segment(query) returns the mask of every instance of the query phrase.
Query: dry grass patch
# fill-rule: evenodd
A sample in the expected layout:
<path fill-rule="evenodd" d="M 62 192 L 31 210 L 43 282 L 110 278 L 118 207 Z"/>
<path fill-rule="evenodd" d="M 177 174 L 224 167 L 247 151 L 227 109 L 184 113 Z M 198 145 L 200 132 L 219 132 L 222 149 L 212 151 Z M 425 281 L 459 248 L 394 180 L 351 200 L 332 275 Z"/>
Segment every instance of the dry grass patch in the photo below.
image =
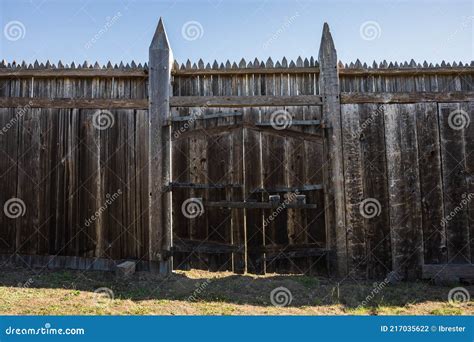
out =
<path fill-rule="evenodd" d="M 100 272 L 26 270 L 19 268 L 3 268 L 0 277 L 0 314 L 79 315 L 271 315 L 454 315 L 474 315 L 474 306 L 472 302 L 461 304 L 449 304 L 446 298 L 451 287 L 435 286 L 425 282 L 402 283 L 385 287 L 371 298 L 367 300 L 376 285 L 373 281 L 342 281 L 338 283 L 331 279 L 296 275 L 237 275 L 227 272 L 214 273 L 196 270 L 188 271 L 179 271 L 168 277 L 163 277 L 144 272 L 136 274 L 126 280 L 117 280 L 112 273 Z M 271 291 L 281 286 L 289 290 L 292 298 L 291 303 L 284 307 L 277 307 L 272 304 L 270 296 Z M 107 288 L 113 291 L 113 299 L 95 294 L 97 288 Z M 473 294 L 474 287 L 465 286 Z M 365 306 L 360 304 L 366 300 Z"/>

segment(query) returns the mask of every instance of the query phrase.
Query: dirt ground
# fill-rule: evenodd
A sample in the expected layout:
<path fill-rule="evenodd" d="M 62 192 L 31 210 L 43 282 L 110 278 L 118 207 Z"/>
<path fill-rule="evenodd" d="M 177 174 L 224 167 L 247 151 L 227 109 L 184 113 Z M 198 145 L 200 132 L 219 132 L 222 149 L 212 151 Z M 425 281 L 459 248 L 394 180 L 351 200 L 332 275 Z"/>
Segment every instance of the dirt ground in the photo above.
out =
<path fill-rule="evenodd" d="M 127 279 L 117 279 L 113 273 L 101 272 L 28 270 L 21 268 L 1 268 L 0 273 L 0 315 L 24 314 L 55 315 L 222 315 L 348 315 L 359 314 L 382 315 L 432 315 L 474 315 L 474 305 L 473 301 L 448 303 L 448 293 L 453 287 L 464 286 L 470 293 L 474 293 L 474 286 L 454 284 L 450 286 L 436 286 L 426 282 L 401 283 L 394 285 L 370 281 L 363 282 L 346 280 L 339 282 L 325 278 L 296 275 L 237 275 L 225 272 L 215 273 L 194 270 L 176 272 L 167 278 L 140 271 Z"/>

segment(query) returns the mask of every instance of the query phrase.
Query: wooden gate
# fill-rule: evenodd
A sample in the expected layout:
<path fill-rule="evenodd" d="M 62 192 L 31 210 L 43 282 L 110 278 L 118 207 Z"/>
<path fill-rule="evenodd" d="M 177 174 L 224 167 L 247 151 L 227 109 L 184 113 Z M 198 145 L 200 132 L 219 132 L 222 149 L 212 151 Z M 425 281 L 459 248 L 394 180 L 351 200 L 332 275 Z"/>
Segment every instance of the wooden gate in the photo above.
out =
<path fill-rule="evenodd" d="M 174 268 L 201 268 L 213 270 L 232 270 L 236 272 L 287 272 L 306 273 L 314 269 L 325 252 L 324 205 L 322 178 L 321 108 L 319 103 L 297 106 L 299 98 L 290 96 L 284 99 L 289 106 L 276 106 L 280 100 L 273 96 L 275 79 L 274 75 L 266 75 L 257 80 L 263 86 L 265 99 L 234 96 L 226 99 L 227 103 L 218 103 L 218 99 L 205 94 L 212 88 L 221 94 L 230 84 L 233 78 L 227 77 L 221 82 L 220 77 L 205 77 L 203 87 L 204 97 L 175 97 L 172 102 L 170 125 L 171 129 L 171 181 L 168 188 L 172 198 L 172 219 Z M 199 87 L 200 77 L 179 81 L 175 86 L 177 93 L 184 93 L 189 82 Z M 310 97 L 316 101 L 320 101 L 319 97 Z"/>
<path fill-rule="evenodd" d="M 198 268 L 209 270 L 231 270 L 238 273 L 246 272 L 259 273 L 273 272 L 311 273 L 328 271 L 328 254 L 332 246 L 330 239 L 336 240 L 336 233 L 327 233 L 328 222 L 336 228 L 338 220 L 333 206 L 324 205 L 335 201 L 336 195 L 329 180 L 339 181 L 337 165 L 332 165 L 335 154 L 333 141 L 338 141 L 337 121 L 329 114 L 340 112 L 338 97 L 338 83 L 335 51 L 327 26 L 323 35 L 320 64 L 312 58 L 288 63 L 286 59 L 275 65 L 272 60 L 234 63 L 206 65 L 201 61 L 197 65 L 173 63 L 172 53 L 161 20 L 150 48 L 150 163 L 152 205 L 151 210 L 151 258 L 161 262 L 162 270 Z M 152 189 L 163 189 L 160 194 Z"/>

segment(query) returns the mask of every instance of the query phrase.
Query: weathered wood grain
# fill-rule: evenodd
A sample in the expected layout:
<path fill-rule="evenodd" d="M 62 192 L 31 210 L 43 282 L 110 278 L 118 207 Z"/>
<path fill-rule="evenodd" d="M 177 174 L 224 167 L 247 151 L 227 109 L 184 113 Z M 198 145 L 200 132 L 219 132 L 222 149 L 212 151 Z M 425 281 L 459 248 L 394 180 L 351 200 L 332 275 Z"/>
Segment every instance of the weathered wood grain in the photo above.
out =
<path fill-rule="evenodd" d="M 20 118 L 24 114 L 23 110 L 20 114 L 16 109 L 1 108 L 0 111 L 0 123 L 1 127 L 0 136 L 0 152 L 2 156 L 0 159 L 0 173 L 1 177 L 0 188 L 0 203 L 2 210 L 8 200 L 17 197 L 17 165 L 16 165 L 18 150 L 18 136 L 19 132 Z M 6 254 L 13 253 L 16 247 L 16 220 L 8 217 L 3 214 L 0 217 L 1 224 L 0 235 L 0 250 L 2 254 Z"/>
<path fill-rule="evenodd" d="M 414 91 L 410 92 L 401 92 L 367 93 L 363 92 L 345 93 L 341 93 L 341 103 L 407 103 L 430 102 L 452 102 L 473 101 L 474 97 L 474 92 L 456 91 L 458 92 L 417 92 Z"/>
<path fill-rule="evenodd" d="M 429 264 L 443 264 L 447 262 L 447 256 L 446 233 L 445 227 L 441 223 L 444 217 L 443 200 L 443 191 L 441 157 L 440 140 L 437 103 L 431 104 L 416 104 L 416 112 L 417 140 L 419 157 L 421 200 L 423 227 L 423 241 L 424 263 Z"/>
<path fill-rule="evenodd" d="M 179 96 L 170 99 L 170 105 L 173 107 L 197 107 L 201 106 L 210 107 L 252 107 L 275 106 L 287 106 L 310 105 L 321 105 L 321 97 L 317 95 L 282 96 L 268 95 L 263 95 L 261 96 Z M 268 75 L 268 77 L 273 77 L 273 75 Z"/>
<path fill-rule="evenodd" d="M 369 278 L 385 278 L 391 268 L 391 263 L 390 226 L 387 173 L 387 166 L 385 146 L 384 113 L 384 106 L 379 104 L 367 104 L 361 106 L 360 119 L 361 129 L 359 139 L 361 143 L 361 150 L 363 174 L 364 199 L 370 198 L 374 198 L 381 203 L 381 209 L 378 215 L 366 220 L 367 274 Z"/>
<path fill-rule="evenodd" d="M 165 141 L 169 140 L 169 127 L 168 134 L 164 133 L 162 127 L 164 122 L 169 119 L 170 108 L 169 108 L 172 53 L 161 18 L 149 49 L 149 63 L 150 67 L 149 74 L 149 118 L 150 122 L 149 145 L 149 186 L 150 204 L 149 243 L 150 261 L 155 262 L 160 261 L 160 273 L 168 274 L 171 270 L 170 260 L 165 260 L 164 253 L 170 249 L 171 241 L 170 211 L 165 211 L 170 198 L 168 193 L 162 193 L 163 185 L 169 182 L 170 159 L 168 145 Z"/>
<path fill-rule="evenodd" d="M 418 150 L 416 138 L 415 105 L 387 105 L 384 111 L 386 142 L 387 168 L 388 172 L 389 196 L 391 232 L 392 265 L 393 271 L 397 272 L 402 278 L 413 278 L 419 276 L 423 259 L 422 240 L 422 219 L 420 185 L 418 163 Z"/>
<path fill-rule="evenodd" d="M 0 63 L 0 176 L 0 205 L 15 196 L 25 200 L 27 214 L 15 220 L 0 216 L 0 253 L 32 253 L 24 258 L 27 265 L 50 265 L 83 269 L 113 269 L 108 260 L 134 259 L 147 261 L 139 267 L 156 270 L 160 264 L 163 274 L 171 270 L 169 258 L 173 256 L 173 268 L 186 269 L 191 267 L 238 272 L 323 273 L 328 258 L 330 270 L 356 277 L 382 278 L 393 269 L 408 279 L 419 275 L 422 262 L 438 269 L 449 262 L 461 273 L 474 258 L 473 200 L 465 200 L 473 191 L 473 67 L 461 64 L 425 65 L 376 63 L 370 68 L 358 61 L 349 66 L 335 63 L 335 48 L 326 25 L 324 29 L 319 64 L 312 59 L 247 61 L 207 64 L 186 62 L 186 66 L 172 65 L 171 51 L 161 21 L 150 48 L 150 69 L 146 66 L 70 66 L 37 63 L 33 66 Z M 298 190 L 307 203 L 287 205 L 269 224 L 263 221 L 279 207 L 269 202 L 270 194 L 284 196 Z M 202 197 L 206 213 L 191 221 L 182 215 L 181 207 L 186 198 Z M 274 130 L 269 119 L 275 110 L 287 110 L 293 121 L 285 130 Z M 466 112 L 471 124 L 461 130 L 452 130 L 447 119 L 454 109 Z M 360 203 L 370 197 L 381 203 L 380 213 L 370 219 L 360 216 Z M 100 131 L 93 126 L 93 115 L 98 111 L 110 111 L 114 126 Z M 105 200 L 119 189 L 123 193 L 109 205 Z M 27 114 L 17 119 L 19 110 L 25 106 Z M 204 113 L 196 118 L 191 114 L 197 111 Z M 452 211 L 457 215 L 444 222 Z M 93 214 L 95 220 L 85 224 Z"/>
<path fill-rule="evenodd" d="M 182 239 L 189 239 L 190 235 L 189 224 L 190 220 L 183 215 L 181 207 L 184 202 L 190 197 L 189 188 L 173 188 L 172 201 L 173 239 L 173 243 L 178 242 Z M 182 183 L 189 182 L 188 153 L 190 140 L 186 139 L 173 140 L 171 153 L 172 155 L 172 181 Z M 173 269 L 189 269 L 189 252 L 173 253 Z M 181 135 L 184 128 L 182 122 L 175 122 L 172 126 L 172 135 Z M 173 116 L 178 115 L 186 115 L 188 110 L 184 108 L 178 109 L 171 109 Z"/>
<path fill-rule="evenodd" d="M 131 109 L 148 109 L 148 103 L 146 99 L 115 99 L 93 98 L 82 97 L 78 98 L 44 98 L 36 97 L 38 98 L 18 97 L 0 97 L 0 107 L 8 108 L 9 107 L 22 107 L 27 106 L 33 108 L 66 108 L 89 109 L 106 109 L 108 110 L 116 108 Z"/>
<path fill-rule="evenodd" d="M 364 175 L 363 159 L 360 134 L 361 130 L 360 125 L 362 108 L 354 103 L 341 106 L 344 158 L 345 200 L 346 209 L 347 239 L 348 270 L 353 277 L 360 277 L 365 278 L 367 275 L 367 252 L 366 248 L 367 230 L 368 219 L 364 218 L 361 213 L 361 203 L 365 200 L 364 183 L 364 179 L 370 175 Z"/>
<path fill-rule="evenodd" d="M 339 94 L 340 93 L 337 66 L 337 57 L 336 52 L 331 34 L 329 30 L 329 26 L 325 23 L 324 25 L 319 54 L 320 72 L 320 89 L 323 100 L 323 121 L 332 128 L 325 132 L 324 142 L 325 152 L 325 157 L 324 161 L 326 166 L 324 178 L 325 190 L 325 204 L 327 209 L 325 214 L 329 248 L 336 250 L 336 259 L 332 265 L 332 269 L 335 274 L 342 275 L 347 274 L 347 253 L 346 242 L 347 236 L 345 218 L 343 164 L 341 126 L 341 114 Z"/>
<path fill-rule="evenodd" d="M 442 173 L 444 192 L 444 219 L 440 224 L 446 229 L 448 262 L 457 264 L 462 263 L 469 263 L 471 259 L 470 252 L 470 248 L 468 214 L 468 207 L 464 202 L 467 198 L 469 191 L 466 176 L 466 155 L 472 153 L 472 148 L 468 151 L 464 134 L 468 131 L 462 126 L 457 126 L 456 118 L 461 119 L 468 115 L 468 106 L 465 104 L 453 104 L 439 103 L 438 106 L 441 146 Z"/>

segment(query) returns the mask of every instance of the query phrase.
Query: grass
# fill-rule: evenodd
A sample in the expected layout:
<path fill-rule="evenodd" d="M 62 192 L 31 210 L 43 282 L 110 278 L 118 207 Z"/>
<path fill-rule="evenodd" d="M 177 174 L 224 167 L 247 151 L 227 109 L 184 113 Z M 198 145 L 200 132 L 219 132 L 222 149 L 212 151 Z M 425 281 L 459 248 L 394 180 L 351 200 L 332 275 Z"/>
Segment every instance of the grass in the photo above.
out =
<path fill-rule="evenodd" d="M 425 282 L 400 283 L 396 285 L 388 285 L 375 294 L 373 290 L 377 284 L 372 281 L 342 281 L 338 283 L 327 278 L 296 275 L 237 275 L 226 272 L 214 273 L 196 270 L 186 271 L 179 271 L 165 278 L 147 273 L 138 273 L 127 279 L 116 279 L 112 273 L 98 272 L 63 271 L 39 271 L 16 268 L 3 268 L 0 273 L 0 315 L 26 314 L 49 315 L 108 315 L 113 314 L 126 315 L 284 315 L 474 315 L 474 302 L 450 304 L 446 298 L 451 287 L 435 286 Z M 273 306 L 270 296 L 271 291 L 279 287 L 285 287 L 291 294 L 291 303 L 284 307 Z M 99 288 L 106 288 L 112 291 L 100 294 L 93 292 Z M 113 299 L 109 298 L 107 293 L 113 293 Z M 472 294 L 474 288 L 466 287 Z"/>

